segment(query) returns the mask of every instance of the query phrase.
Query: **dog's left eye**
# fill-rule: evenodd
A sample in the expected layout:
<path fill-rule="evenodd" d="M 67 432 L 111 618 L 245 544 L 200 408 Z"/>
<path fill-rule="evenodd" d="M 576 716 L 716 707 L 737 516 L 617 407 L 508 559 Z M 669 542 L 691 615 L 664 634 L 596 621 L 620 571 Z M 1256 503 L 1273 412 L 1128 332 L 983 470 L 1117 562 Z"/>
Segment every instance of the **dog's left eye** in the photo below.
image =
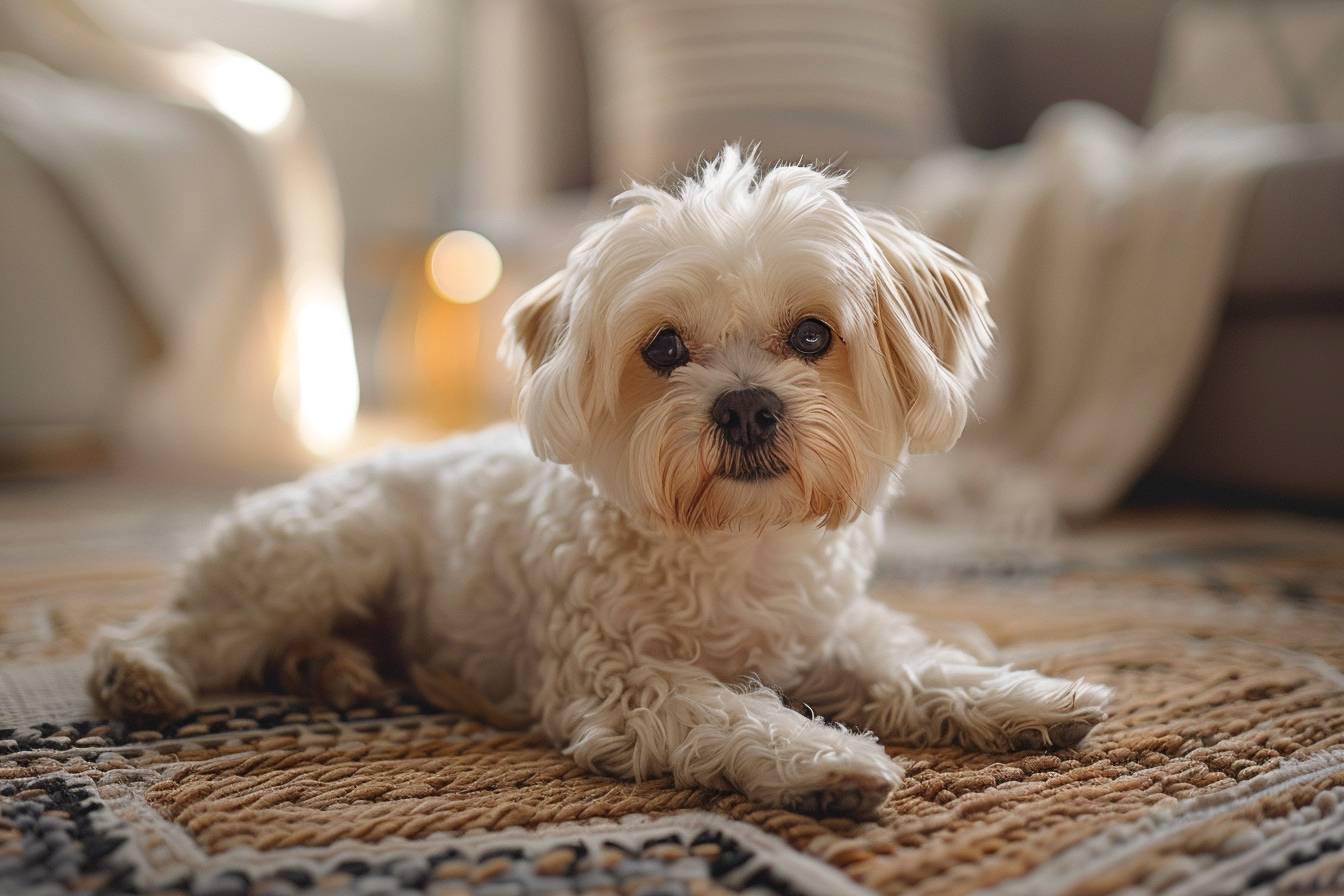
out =
<path fill-rule="evenodd" d="M 791 334 L 788 341 L 793 350 L 805 358 L 812 359 L 820 358 L 829 349 L 832 339 L 832 332 L 826 324 L 816 318 L 807 318 L 800 322 L 795 328 Z"/>
<path fill-rule="evenodd" d="M 664 326 L 642 350 L 642 355 L 647 365 L 657 373 L 666 374 L 690 361 L 688 349 L 675 329 Z"/>

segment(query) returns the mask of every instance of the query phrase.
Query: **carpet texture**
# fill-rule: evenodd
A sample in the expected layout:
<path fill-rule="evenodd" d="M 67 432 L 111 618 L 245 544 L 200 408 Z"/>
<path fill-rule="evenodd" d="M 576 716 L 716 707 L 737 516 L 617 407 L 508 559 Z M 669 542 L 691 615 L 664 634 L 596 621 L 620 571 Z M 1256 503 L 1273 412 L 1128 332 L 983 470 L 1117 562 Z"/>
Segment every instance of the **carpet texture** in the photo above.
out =
<path fill-rule="evenodd" d="M 544 741 L 439 712 L 410 695 L 340 714 L 273 694 L 218 698 L 189 719 L 151 731 L 100 721 L 82 693 L 83 649 L 96 625 L 130 617 L 170 589 L 172 563 L 226 496 L 89 484 L 0 490 L 0 893 L 177 892 L 211 895 L 339 892 L 702 894 L 719 893 L 1324 893 L 1344 887 L 1344 527 L 1279 515 L 1133 514 L 1082 534 L 1052 541 L 1014 542 L 899 526 L 881 563 L 876 590 L 951 637 L 990 636 L 1010 661 L 1112 684 L 1118 694 L 1112 715 L 1075 751 L 985 756 L 953 748 L 913 750 L 889 744 L 909 774 L 873 823 L 813 819 L 753 805 L 738 795 L 618 782 L 585 774 Z"/>

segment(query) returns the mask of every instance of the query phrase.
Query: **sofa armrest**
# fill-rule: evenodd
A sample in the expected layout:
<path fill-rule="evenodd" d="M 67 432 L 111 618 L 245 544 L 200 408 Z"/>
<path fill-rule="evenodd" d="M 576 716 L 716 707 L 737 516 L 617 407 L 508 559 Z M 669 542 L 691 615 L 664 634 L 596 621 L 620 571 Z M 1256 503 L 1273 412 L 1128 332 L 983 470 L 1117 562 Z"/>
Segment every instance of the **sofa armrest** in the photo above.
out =
<path fill-rule="evenodd" d="M 149 330 L 97 242 L 93 240 L 61 191 L 21 147 L 0 132 L 0 261 L 0 322 L 0 448 L 25 426 L 75 425 L 95 430 L 109 429 L 148 345 L 143 336 Z"/>
<path fill-rule="evenodd" d="M 1344 508 L 1344 417 L 1329 410 L 1338 404 L 1338 385 L 1344 374 L 1344 313 L 1297 310 L 1290 313 L 1229 315 L 1225 320 L 1182 420 L 1154 468 L 1166 477 L 1241 493 L 1290 499 L 1322 507 Z M 1344 296 L 1335 296 L 1337 302 L 1344 305 Z"/>
<path fill-rule="evenodd" d="M 1344 151 L 1283 164 L 1268 171 L 1254 193 L 1247 211 L 1245 227 L 1230 278 L 1229 288 L 1235 309 L 1281 302 L 1285 296 L 1331 297 L 1333 307 L 1344 310 L 1344 251 L 1340 251 L 1344 234 Z"/>

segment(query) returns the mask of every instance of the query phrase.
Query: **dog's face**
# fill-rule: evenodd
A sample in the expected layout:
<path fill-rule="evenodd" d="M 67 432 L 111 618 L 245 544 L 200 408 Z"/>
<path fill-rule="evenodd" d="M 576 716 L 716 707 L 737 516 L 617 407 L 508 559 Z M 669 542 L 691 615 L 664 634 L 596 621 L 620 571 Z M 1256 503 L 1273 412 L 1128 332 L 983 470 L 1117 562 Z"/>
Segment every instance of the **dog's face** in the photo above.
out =
<path fill-rule="evenodd" d="M 910 451 L 943 451 L 958 438 L 967 416 L 967 390 L 978 372 L 991 335 L 982 287 L 959 258 L 885 214 L 859 212 L 842 199 L 842 178 L 805 167 L 778 167 L 762 175 L 731 147 L 673 193 L 637 185 L 616 200 L 616 216 L 589 229 L 561 271 L 518 300 L 507 317 L 508 349 L 522 369 L 521 414 L 538 455 L 572 466 L 628 512 L 670 528 L 692 531 L 770 526 L 809 521 L 838 526 L 878 503 Z"/>

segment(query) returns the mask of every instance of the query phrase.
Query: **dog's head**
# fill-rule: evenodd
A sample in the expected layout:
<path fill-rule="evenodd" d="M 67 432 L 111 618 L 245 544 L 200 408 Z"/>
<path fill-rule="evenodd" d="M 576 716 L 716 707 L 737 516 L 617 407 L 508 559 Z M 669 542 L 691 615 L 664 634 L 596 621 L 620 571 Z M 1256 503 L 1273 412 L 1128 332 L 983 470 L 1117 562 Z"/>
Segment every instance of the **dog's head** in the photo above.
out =
<path fill-rule="evenodd" d="M 614 217 L 590 227 L 561 270 L 518 300 L 508 315 L 506 350 L 521 370 L 520 413 L 538 455 L 571 466 L 629 512 L 668 527 L 688 531 L 767 526 L 809 521 L 833 528 L 875 507 L 910 452 L 945 451 L 960 435 L 968 413 L 967 390 L 979 373 L 992 331 L 981 284 L 959 257 L 884 213 L 859 211 L 842 198 L 843 177 L 804 166 L 777 167 L 760 174 L 754 161 L 730 147 L 671 192 L 641 184 L 617 197 Z"/>

